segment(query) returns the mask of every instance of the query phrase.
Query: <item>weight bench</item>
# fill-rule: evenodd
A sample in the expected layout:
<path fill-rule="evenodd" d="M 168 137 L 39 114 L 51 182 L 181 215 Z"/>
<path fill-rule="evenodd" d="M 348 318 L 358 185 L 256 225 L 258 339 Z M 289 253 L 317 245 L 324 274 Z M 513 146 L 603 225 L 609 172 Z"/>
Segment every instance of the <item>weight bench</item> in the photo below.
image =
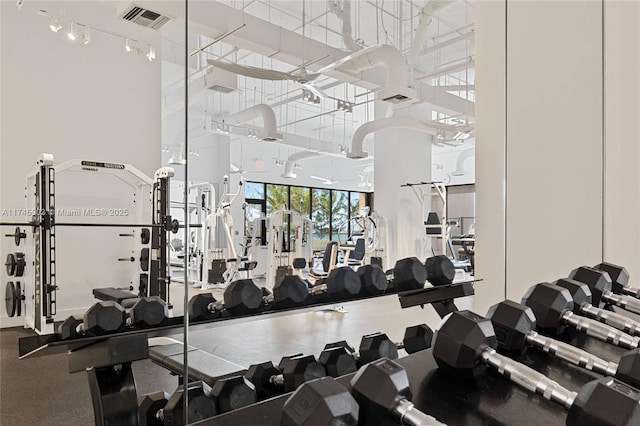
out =
<path fill-rule="evenodd" d="M 106 301 L 114 301 L 124 306 L 124 304 L 130 304 L 125 302 L 125 300 L 130 299 L 137 299 L 140 297 L 136 294 L 131 292 L 118 289 L 114 288 L 97 288 L 92 290 L 94 297 L 99 300 Z"/>
<path fill-rule="evenodd" d="M 191 346 L 188 346 L 189 367 L 188 374 L 190 382 L 195 381 L 201 381 L 212 387 L 218 379 L 242 375 L 246 374 L 246 369 L 219 357 Z M 168 339 L 177 342 L 163 345 L 149 347 L 149 357 L 153 362 L 170 371 L 171 374 L 180 376 L 184 373 L 183 343 L 173 339 Z"/>

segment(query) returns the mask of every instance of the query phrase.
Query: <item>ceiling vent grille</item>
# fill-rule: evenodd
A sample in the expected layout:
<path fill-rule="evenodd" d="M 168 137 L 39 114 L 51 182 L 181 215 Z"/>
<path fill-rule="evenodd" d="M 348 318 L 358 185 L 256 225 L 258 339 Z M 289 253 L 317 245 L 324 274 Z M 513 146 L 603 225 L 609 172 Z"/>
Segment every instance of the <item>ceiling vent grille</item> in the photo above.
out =
<path fill-rule="evenodd" d="M 124 10 L 120 15 L 122 19 L 129 21 L 148 28 L 159 29 L 171 20 L 171 18 L 152 11 L 147 9 L 142 8 L 132 4 Z"/>

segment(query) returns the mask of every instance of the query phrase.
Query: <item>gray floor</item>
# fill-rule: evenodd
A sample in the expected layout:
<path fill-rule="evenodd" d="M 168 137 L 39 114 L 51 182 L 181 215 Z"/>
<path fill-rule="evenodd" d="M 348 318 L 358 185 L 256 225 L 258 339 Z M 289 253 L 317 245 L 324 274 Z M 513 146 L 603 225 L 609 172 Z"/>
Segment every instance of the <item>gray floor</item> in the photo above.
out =
<path fill-rule="evenodd" d="M 278 361 L 282 355 L 298 352 L 318 355 L 325 343 L 336 340 L 346 339 L 354 345 L 358 345 L 361 335 L 377 331 L 386 332 L 392 339 L 401 340 L 405 326 L 425 322 L 435 329 L 440 320 L 431 307 L 401 310 L 396 295 L 345 304 L 346 313 L 324 310 L 294 314 L 272 318 L 264 317 L 254 321 L 233 323 L 205 330 L 193 331 L 189 337 L 192 345 L 243 366 L 268 360 Z M 21 328 L 0 329 L 0 425 L 87 425 L 93 423 L 93 414 L 86 376 L 84 373 L 68 374 L 66 354 L 18 360 L 17 338 L 32 333 Z M 170 392 L 177 386 L 177 379 L 150 361 L 146 360 L 134 363 L 134 370 L 139 394 L 163 390 Z M 469 306 L 469 300 L 461 300 L 458 304 L 461 310 Z"/>

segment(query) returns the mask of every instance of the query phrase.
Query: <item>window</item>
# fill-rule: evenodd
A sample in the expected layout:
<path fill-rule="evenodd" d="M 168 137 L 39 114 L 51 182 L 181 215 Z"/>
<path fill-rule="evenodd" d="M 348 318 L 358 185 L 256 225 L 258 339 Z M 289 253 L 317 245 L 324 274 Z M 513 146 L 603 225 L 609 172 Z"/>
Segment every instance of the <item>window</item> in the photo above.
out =
<path fill-rule="evenodd" d="M 310 213 L 311 203 L 311 198 L 310 196 L 311 192 L 310 188 L 292 186 L 290 189 L 290 203 L 291 201 L 290 209 L 305 216 L 309 217 Z"/>
<path fill-rule="evenodd" d="M 331 239 L 340 242 L 345 242 L 349 235 L 349 228 L 348 191 L 332 191 L 331 198 Z"/>
<path fill-rule="evenodd" d="M 263 183 L 246 182 L 244 186 L 245 195 L 245 199 L 257 199 L 264 200 L 265 196 L 265 188 Z"/>
<path fill-rule="evenodd" d="M 330 190 L 326 189 L 313 189 L 313 194 L 311 207 L 312 209 L 313 235 L 313 250 L 324 250 L 330 238 L 330 219 L 331 209 Z"/>
<path fill-rule="evenodd" d="M 252 229 L 252 221 L 262 214 L 268 216 L 282 206 L 312 219 L 313 251 L 323 251 L 329 240 L 344 242 L 352 233 L 361 231 L 361 227 L 357 222 L 350 220 L 358 215 L 360 209 L 368 205 L 369 201 L 367 193 L 283 185 L 249 182 L 245 184 L 245 236 L 257 233 L 261 236 L 264 245 L 266 243 L 268 230 L 263 226 L 261 230 Z M 284 244 L 284 249 L 288 250 L 291 238 L 290 234 Z M 287 224 L 289 219 L 284 219 Z M 289 234 L 294 231 L 290 229 Z"/>
<path fill-rule="evenodd" d="M 266 184 L 266 212 L 268 216 L 274 211 L 278 209 L 284 205 L 285 209 L 289 209 L 289 187 L 285 185 L 280 185 Z"/>
<path fill-rule="evenodd" d="M 362 231 L 362 225 L 357 221 L 351 219 L 357 216 L 359 212 L 360 208 L 365 206 L 365 194 L 357 192 L 349 192 L 349 210 L 350 226 L 349 233 L 351 234 Z"/>

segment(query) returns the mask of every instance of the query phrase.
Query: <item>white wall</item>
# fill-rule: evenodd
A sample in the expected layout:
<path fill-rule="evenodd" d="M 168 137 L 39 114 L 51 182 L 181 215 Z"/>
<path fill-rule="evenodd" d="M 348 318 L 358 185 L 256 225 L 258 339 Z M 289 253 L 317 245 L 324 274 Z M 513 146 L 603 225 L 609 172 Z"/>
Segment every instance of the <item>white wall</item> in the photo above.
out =
<path fill-rule="evenodd" d="M 13 2 L 1 2 L 1 88 L 0 201 L 0 209 L 24 208 L 24 176 L 34 168 L 35 161 L 41 152 L 54 153 L 56 164 L 74 158 L 131 163 L 150 176 L 160 165 L 160 57 L 150 63 L 143 55 L 125 54 L 124 40 L 93 30 L 89 45 L 69 41 L 62 30 L 57 34 L 50 31 L 48 18 L 36 14 L 40 8 L 55 14 L 59 13 L 62 2 L 27 1 L 19 11 Z M 68 19 L 150 43 L 160 52 L 161 33 L 116 19 L 116 9 L 102 2 L 70 1 L 63 4 Z M 59 281 L 57 320 L 68 315 L 67 309 L 87 306 L 92 300 L 90 288 L 69 288 Z M 11 239 L 1 238 L 2 258 L 15 249 Z M 4 309 L 0 320 L 4 326 L 21 324 L 21 319 L 6 319 Z M 2 217 L 2 220 L 25 220 L 25 217 Z M 115 285 L 106 275 L 104 286 Z M 91 268 L 81 263 L 77 268 Z M 3 271 L 3 284 L 7 278 Z"/>
<path fill-rule="evenodd" d="M 506 297 L 519 300 L 529 285 L 566 276 L 577 265 L 596 263 L 602 256 L 602 8 L 600 2 L 580 1 L 543 2 L 527 1 L 479 2 L 477 6 L 476 40 L 477 58 L 477 186 L 477 276 L 486 280 L 477 287 L 476 310 L 483 314 L 489 305 Z"/>
<path fill-rule="evenodd" d="M 443 181 L 447 185 L 463 185 L 475 183 L 475 140 L 470 141 L 466 141 L 458 147 L 433 145 L 432 150 L 432 179 L 435 181 Z"/>
<path fill-rule="evenodd" d="M 640 281 L 640 219 L 640 150 L 640 84 L 638 78 L 640 74 L 640 2 L 604 1 L 605 56 L 605 184 L 604 198 L 605 202 L 604 221 L 605 230 L 604 241 L 604 260 L 626 266 L 630 273 L 632 284 L 638 288 Z"/>

